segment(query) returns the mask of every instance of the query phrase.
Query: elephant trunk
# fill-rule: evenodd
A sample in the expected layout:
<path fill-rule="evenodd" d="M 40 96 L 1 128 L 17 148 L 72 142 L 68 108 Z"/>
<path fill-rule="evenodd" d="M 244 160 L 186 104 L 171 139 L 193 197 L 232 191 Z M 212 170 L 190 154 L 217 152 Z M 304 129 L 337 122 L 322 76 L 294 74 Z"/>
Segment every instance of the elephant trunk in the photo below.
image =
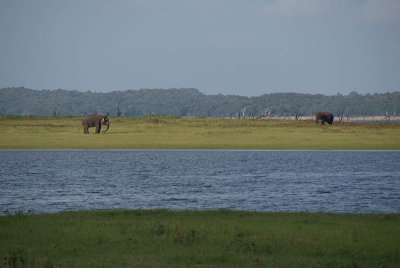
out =
<path fill-rule="evenodd" d="M 110 124 L 110 123 L 108 120 L 106 123 L 107 128 L 102 132 L 104 133 L 108 131 Z"/>

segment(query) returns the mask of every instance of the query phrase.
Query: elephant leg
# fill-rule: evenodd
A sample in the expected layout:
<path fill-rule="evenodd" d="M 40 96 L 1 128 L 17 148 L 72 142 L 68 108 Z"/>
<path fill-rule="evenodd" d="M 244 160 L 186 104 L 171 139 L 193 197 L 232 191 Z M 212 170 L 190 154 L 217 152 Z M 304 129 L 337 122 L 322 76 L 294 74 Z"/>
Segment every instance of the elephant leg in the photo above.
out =
<path fill-rule="evenodd" d="M 100 124 L 96 124 L 96 129 L 95 133 L 100 133 L 101 128 L 101 124 L 99 123 Z"/>
<path fill-rule="evenodd" d="M 84 134 L 89 134 L 88 127 L 86 126 L 84 126 Z"/>
<path fill-rule="evenodd" d="M 321 124 L 324 125 L 324 120 L 321 120 Z"/>

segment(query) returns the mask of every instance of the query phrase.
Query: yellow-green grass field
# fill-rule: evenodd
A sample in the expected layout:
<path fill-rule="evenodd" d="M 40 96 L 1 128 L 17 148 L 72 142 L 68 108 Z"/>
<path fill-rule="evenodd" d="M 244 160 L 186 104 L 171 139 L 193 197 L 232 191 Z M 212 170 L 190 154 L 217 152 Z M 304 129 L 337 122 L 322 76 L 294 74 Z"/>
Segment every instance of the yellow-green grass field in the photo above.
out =
<path fill-rule="evenodd" d="M 24 116 L 0 116 L 0 149 L 288 149 L 311 150 L 349 150 L 353 149 L 376 150 L 400 150 L 400 123 L 379 123 L 375 122 L 361 123 L 335 123 L 331 126 L 327 124 L 323 125 L 317 124 L 313 121 L 266 120 L 256 119 L 233 119 L 193 118 L 158 116 L 134 117 L 110 117 L 110 130 L 106 133 L 94 134 L 94 128 L 89 129 L 90 135 L 84 135 L 81 123 L 83 117 L 46 117 Z"/>

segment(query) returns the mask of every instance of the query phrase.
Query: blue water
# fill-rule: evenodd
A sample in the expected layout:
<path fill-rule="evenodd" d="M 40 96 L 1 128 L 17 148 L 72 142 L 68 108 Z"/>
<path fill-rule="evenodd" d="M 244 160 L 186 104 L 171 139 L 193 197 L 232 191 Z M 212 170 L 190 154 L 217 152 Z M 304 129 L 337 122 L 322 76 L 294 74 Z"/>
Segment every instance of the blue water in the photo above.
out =
<path fill-rule="evenodd" d="M 266 211 L 301 211 L 324 212 L 365 213 L 400 213 L 400 151 L 238 151 L 122 150 L 91 151 L 81 150 L 30 150 L 28 151 L 0 151 L 0 213 L 30 210 L 34 213 L 41 213 L 76 210 L 101 209 L 139 209 L 162 208 L 178 210 L 189 209 L 202 210 L 223 208 L 237 210 Z"/>

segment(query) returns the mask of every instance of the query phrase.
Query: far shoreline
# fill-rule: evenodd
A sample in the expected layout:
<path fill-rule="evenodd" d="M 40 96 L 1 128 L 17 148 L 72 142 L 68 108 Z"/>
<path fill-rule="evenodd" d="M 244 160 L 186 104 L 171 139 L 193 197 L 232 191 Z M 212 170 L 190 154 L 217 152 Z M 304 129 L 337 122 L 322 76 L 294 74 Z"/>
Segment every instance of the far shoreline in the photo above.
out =
<path fill-rule="evenodd" d="M 381 149 L 319 149 L 321 150 L 315 149 L 161 149 L 154 148 L 146 149 L 86 149 L 23 149 L 25 148 L 17 149 L 19 148 L 13 149 L 4 149 L 0 148 L 0 151 L 61 151 L 117 151 L 115 152 L 122 151 L 163 151 L 167 152 L 169 151 L 174 152 L 172 151 L 180 152 L 178 151 L 187 152 L 208 152 L 206 151 L 213 152 L 400 152 L 400 150 L 394 149 L 387 149 L 389 150 Z"/>

